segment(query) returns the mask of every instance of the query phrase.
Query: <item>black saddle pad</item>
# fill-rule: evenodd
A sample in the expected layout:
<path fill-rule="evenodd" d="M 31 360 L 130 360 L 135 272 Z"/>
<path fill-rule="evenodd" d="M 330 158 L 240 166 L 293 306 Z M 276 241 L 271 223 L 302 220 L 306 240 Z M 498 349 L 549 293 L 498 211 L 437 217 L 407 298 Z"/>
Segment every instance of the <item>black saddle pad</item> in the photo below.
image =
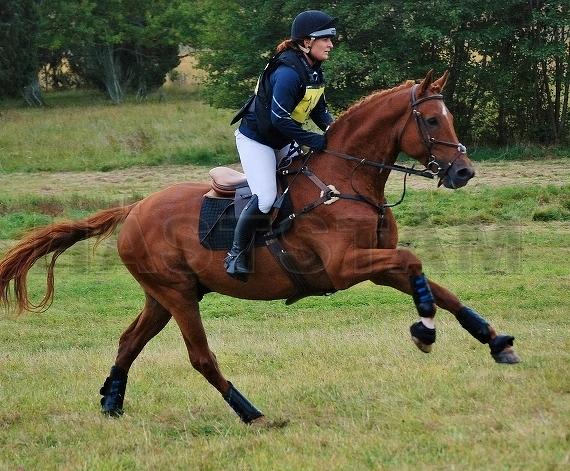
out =
<path fill-rule="evenodd" d="M 236 220 L 233 207 L 233 199 L 211 198 L 205 197 L 202 202 L 199 225 L 199 235 L 201 244 L 207 248 L 215 250 L 229 249 L 233 241 L 234 231 Z"/>
<path fill-rule="evenodd" d="M 237 220 L 235 215 L 233 198 L 212 198 L 204 197 L 201 208 L 199 226 L 199 235 L 201 244 L 205 247 L 212 250 L 229 250 L 233 242 L 235 228 Z M 255 246 L 261 246 L 265 245 L 263 234 L 258 233 L 256 237 Z"/>
<path fill-rule="evenodd" d="M 233 242 L 235 228 L 237 220 L 234 207 L 235 203 L 233 198 L 214 198 L 204 197 L 202 203 L 200 214 L 199 229 L 199 236 L 201 244 L 205 247 L 212 250 L 229 250 Z M 280 207 L 277 217 L 273 222 L 274 227 L 286 218 L 292 211 L 291 201 L 288 192 Z M 255 247 L 265 246 L 265 237 L 263 232 L 258 232 L 255 241 Z"/>

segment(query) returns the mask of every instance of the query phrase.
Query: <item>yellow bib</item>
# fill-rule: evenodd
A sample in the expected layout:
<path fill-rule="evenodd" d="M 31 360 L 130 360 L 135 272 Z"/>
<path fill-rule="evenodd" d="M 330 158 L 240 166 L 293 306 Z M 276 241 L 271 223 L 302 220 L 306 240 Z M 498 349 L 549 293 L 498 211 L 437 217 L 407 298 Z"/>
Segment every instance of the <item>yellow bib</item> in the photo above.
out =
<path fill-rule="evenodd" d="M 308 119 L 310 114 L 317 104 L 324 92 L 324 84 L 316 87 L 307 86 L 305 94 L 303 98 L 295 108 L 291 114 L 292 119 L 293 119 L 299 123 L 304 124 Z"/>

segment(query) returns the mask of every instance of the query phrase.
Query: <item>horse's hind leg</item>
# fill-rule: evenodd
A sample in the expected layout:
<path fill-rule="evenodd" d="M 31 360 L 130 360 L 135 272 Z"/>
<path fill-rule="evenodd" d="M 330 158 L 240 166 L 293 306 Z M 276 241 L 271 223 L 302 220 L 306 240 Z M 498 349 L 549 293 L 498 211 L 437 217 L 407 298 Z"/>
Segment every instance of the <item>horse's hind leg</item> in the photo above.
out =
<path fill-rule="evenodd" d="M 211 384 L 221 393 L 224 399 L 245 423 L 250 423 L 263 417 L 262 413 L 254 406 L 228 381 L 223 377 L 214 354 L 209 347 L 206 335 L 199 312 L 199 306 L 196 294 L 190 289 L 178 290 L 150 283 L 144 285 L 161 304 L 167 308 L 176 321 L 181 331 L 188 352 L 191 365 Z"/>
<path fill-rule="evenodd" d="M 428 283 L 436 304 L 440 307 L 452 313 L 466 330 L 475 338 L 483 344 L 489 344 L 491 354 L 497 363 L 518 363 L 520 360 L 512 348 L 514 337 L 507 335 L 499 335 L 491 324 L 473 309 L 463 305 L 457 296 L 447 289 L 436 283 L 429 281 Z M 413 294 L 413 289 L 409 279 L 405 274 L 399 273 L 385 273 L 381 277 L 371 280 L 376 283 L 382 285 L 390 286 L 408 294 Z M 422 351 L 427 351 L 422 346 L 415 342 Z"/>
<path fill-rule="evenodd" d="M 120 416 L 123 412 L 123 405 L 129 369 L 146 344 L 161 331 L 171 318 L 170 313 L 152 297 L 147 294 L 144 308 L 137 317 L 120 337 L 118 353 L 113 367 L 101 390 L 102 397 L 101 401 L 102 412 L 111 416 Z"/>

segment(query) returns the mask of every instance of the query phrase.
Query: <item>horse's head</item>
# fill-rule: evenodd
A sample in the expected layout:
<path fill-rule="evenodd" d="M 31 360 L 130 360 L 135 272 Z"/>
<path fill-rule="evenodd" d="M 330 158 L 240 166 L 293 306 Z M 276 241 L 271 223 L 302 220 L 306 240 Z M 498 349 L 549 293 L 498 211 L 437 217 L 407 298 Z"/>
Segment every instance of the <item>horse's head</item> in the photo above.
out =
<path fill-rule="evenodd" d="M 447 188 L 459 188 L 465 186 L 475 174 L 473 166 L 466 153 L 466 149 L 458 140 L 453 123 L 453 117 L 443 101 L 441 93 L 446 83 L 449 74 L 447 70 L 439 79 L 433 81 L 432 76 L 433 71 L 430 71 L 421 83 L 412 87 L 411 92 L 411 114 L 407 117 L 399 139 L 401 150 L 423 164 L 431 171 L 440 178 L 440 183 Z"/>

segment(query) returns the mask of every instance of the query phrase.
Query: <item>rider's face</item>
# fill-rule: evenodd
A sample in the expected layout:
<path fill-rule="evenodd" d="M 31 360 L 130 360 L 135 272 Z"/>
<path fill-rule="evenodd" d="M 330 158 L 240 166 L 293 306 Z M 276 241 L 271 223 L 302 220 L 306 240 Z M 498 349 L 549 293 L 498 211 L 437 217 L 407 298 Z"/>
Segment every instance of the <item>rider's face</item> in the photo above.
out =
<path fill-rule="evenodd" d="M 327 60 L 330 52 L 334 46 L 331 38 L 321 38 L 314 40 L 311 46 L 310 54 L 314 60 L 321 62 Z"/>

